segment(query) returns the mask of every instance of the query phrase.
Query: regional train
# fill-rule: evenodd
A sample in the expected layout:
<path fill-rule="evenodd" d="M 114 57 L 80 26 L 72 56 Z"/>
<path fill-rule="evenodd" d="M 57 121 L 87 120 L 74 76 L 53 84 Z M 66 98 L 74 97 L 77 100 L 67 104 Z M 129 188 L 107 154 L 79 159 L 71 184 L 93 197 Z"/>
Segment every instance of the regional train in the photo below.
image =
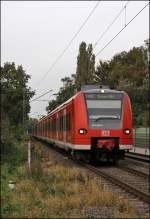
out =
<path fill-rule="evenodd" d="M 127 93 L 123 91 L 119 91 L 99 86 L 84 86 L 83 88 L 68 100 L 49 113 L 48 115 L 38 121 L 32 128 L 32 135 L 38 138 L 46 141 L 66 150 L 77 159 L 82 159 L 86 161 L 95 161 L 106 160 L 115 163 L 120 159 L 124 157 L 124 153 L 132 149 L 133 145 L 132 116 L 132 112 L 130 99 Z"/>

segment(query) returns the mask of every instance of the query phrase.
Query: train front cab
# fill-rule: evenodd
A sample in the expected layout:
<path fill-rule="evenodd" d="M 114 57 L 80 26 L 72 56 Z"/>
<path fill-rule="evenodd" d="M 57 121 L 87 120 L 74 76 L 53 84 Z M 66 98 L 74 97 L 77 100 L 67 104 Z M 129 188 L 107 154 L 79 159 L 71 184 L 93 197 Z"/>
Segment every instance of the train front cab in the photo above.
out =
<path fill-rule="evenodd" d="M 89 126 L 93 129 L 92 125 L 96 125 L 97 128 L 99 128 L 99 136 L 93 134 L 91 138 L 91 145 L 92 157 L 96 160 L 107 159 L 108 161 L 111 160 L 115 163 L 120 159 L 124 157 L 125 151 L 131 149 L 133 144 L 132 139 L 132 114 L 130 100 L 127 94 L 123 92 L 119 92 L 115 91 L 114 93 L 107 93 L 104 95 L 100 95 L 98 100 L 94 101 L 93 99 L 92 101 L 86 100 L 88 118 L 89 118 Z M 92 116 L 92 112 L 94 112 L 93 117 L 94 115 L 94 121 L 90 119 Z"/>
<path fill-rule="evenodd" d="M 86 148 L 89 144 L 91 150 L 87 152 L 89 152 L 92 159 L 97 160 L 112 160 L 115 162 L 119 159 L 124 157 L 124 152 L 127 150 L 132 149 L 133 144 L 132 133 L 132 113 L 130 100 L 127 94 L 124 92 L 108 90 L 101 91 L 93 92 L 95 93 L 89 91 L 84 93 L 83 96 L 84 100 L 81 105 L 82 93 L 78 98 L 78 106 L 83 106 L 77 109 L 78 119 L 77 132 L 78 138 L 78 144 L 84 144 Z M 83 129 L 86 133 L 84 134 L 79 134 L 79 131 Z"/>

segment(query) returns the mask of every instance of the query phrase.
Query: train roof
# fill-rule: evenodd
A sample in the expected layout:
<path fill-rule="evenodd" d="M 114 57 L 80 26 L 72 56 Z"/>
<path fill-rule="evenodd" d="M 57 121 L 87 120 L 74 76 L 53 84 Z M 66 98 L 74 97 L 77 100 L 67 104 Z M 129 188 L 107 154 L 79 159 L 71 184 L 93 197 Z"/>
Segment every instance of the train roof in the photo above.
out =
<path fill-rule="evenodd" d="M 122 91 L 114 90 L 110 89 L 106 89 L 100 88 L 98 89 L 93 89 L 82 91 L 85 93 L 125 93 Z"/>
<path fill-rule="evenodd" d="M 67 104 L 77 97 L 79 94 L 83 93 L 87 94 L 85 93 L 123 93 L 125 92 L 121 91 L 110 89 L 106 87 L 99 88 L 101 87 L 99 86 L 94 86 L 96 85 L 90 86 L 92 85 L 88 85 L 86 86 L 82 86 L 84 87 L 80 89 L 82 90 L 78 92 L 69 99 L 60 105 L 50 112 L 45 116 L 40 119 L 39 122 L 43 120 L 47 119 L 48 116 L 53 114 L 59 110 L 57 109 L 61 109 L 65 107 L 66 105 Z"/>

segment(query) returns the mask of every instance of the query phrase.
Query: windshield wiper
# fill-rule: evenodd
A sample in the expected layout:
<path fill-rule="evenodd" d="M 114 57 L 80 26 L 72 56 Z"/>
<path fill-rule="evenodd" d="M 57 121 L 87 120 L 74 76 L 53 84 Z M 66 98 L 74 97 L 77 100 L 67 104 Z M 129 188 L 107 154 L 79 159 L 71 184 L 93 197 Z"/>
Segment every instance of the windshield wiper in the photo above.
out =
<path fill-rule="evenodd" d="M 101 116 L 100 116 L 93 121 L 97 121 L 101 119 L 119 119 L 120 117 L 119 116 L 111 115 L 105 115 L 107 116 L 103 115 Z"/>

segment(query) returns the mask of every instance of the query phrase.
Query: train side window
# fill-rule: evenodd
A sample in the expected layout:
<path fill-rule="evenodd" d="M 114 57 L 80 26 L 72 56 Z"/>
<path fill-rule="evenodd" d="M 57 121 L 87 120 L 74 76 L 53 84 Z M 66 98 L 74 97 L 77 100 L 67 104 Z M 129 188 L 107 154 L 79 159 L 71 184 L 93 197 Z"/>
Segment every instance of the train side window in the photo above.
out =
<path fill-rule="evenodd" d="M 60 131 L 60 117 L 58 117 L 58 131 Z"/>
<path fill-rule="evenodd" d="M 61 130 L 61 117 L 59 117 L 58 124 L 59 122 L 58 129 L 60 132 Z"/>
<path fill-rule="evenodd" d="M 52 118 L 52 133 L 54 130 L 54 120 Z"/>
<path fill-rule="evenodd" d="M 54 120 L 54 131 L 56 131 L 56 117 Z"/>
<path fill-rule="evenodd" d="M 67 130 L 66 129 L 65 120 L 66 122 L 66 115 L 64 115 L 63 118 L 63 131 Z"/>
<path fill-rule="evenodd" d="M 55 130 L 55 119 L 53 119 L 53 133 Z"/>
<path fill-rule="evenodd" d="M 70 114 L 69 112 L 66 116 L 66 130 L 70 130 L 71 128 Z"/>
<path fill-rule="evenodd" d="M 71 130 L 71 119 L 70 112 L 68 116 L 69 118 L 69 128 L 67 129 Z"/>
<path fill-rule="evenodd" d="M 63 129 L 63 115 L 61 118 L 61 132 Z"/>
<path fill-rule="evenodd" d="M 51 120 L 49 118 L 49 131 L 51 131 Z"/>
<path fill-rule="evenodd" d="M 63 121 L 62 123 L 63 119 L 62 121 L 62 115 L 60 118 L 60 131 L 62 131 L 62 127 Z"/>
<path fill-rule="evenodd" d="M 56 121 L 56 131 L 60 130 L 59 129 L 59 118 L 57 116 Z"/>
<path fill-rule="evenodd" d="M 67 114 L 66 117 L 66 130 L 68 130 L 69 126 L 69 114 Z"/>

